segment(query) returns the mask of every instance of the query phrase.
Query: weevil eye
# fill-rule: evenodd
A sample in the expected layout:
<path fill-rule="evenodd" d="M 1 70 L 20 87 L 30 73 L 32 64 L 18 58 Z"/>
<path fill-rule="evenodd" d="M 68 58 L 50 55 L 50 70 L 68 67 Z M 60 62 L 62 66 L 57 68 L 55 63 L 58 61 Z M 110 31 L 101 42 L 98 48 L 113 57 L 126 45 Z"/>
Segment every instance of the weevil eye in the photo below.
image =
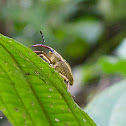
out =
<path fill-rule="evenodd" d="M 51 47 L 49 50 L 53 53 L 54 51 Z"/>

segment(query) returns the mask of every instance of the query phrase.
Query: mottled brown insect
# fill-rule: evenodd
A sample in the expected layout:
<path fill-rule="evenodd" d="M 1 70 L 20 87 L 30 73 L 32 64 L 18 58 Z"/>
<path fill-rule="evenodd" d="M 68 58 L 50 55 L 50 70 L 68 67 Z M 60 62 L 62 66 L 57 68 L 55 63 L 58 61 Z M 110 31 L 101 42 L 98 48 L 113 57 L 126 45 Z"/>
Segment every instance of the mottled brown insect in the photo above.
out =
<path fill-rule="evenodd" d="M 52 48 L 48 46 L 41 44 L 34 44 L 36 45 L 32 45 L 32 47 L 43 47 L 48 49 L 49 51 L 49 55 L 48 55 L 43 51 L 33 51 L 39 55 L 37 56 L 43 57 L 43 59 L 47 61 L 60 75 L 64 80 L 66 83 L 68 87 L 69 90 L 69 86 L 72 85 L 73 85 L 73 77 L 71 68 L 65 59 L 58 53 Z M 44 37 L 41 31 L 40 32 L 41 34 L 44 42 L 45 42 Z"/>

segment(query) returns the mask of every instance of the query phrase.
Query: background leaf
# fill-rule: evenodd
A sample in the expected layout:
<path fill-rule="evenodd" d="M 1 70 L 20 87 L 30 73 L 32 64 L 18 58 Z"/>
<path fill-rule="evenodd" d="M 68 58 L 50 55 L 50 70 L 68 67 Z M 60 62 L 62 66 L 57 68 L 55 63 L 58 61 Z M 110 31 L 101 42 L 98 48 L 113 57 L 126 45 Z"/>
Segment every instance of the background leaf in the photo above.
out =
<path fill-rule="evenodd" d="M 126 60 L 124 59 L 120 59 L 116 57 L 112 56 L 114 57 L 110 56 L 112 57 L 102 57 L 99 61 L 100 64 L 104 72 L 109 73 L 119 73 L 123 75 L 124 74 L 126 74 L 126 69 L 125 64 L 126 66 Z"/>
<path fill-rule="evenodd" d="M 71 95 L 68 92 L 62 78 L 50 66 L 34 53 L 31 50 L 9 38 L 5 37 L 0 34 L 0 108 L 10 121 L 16 126 L 20 126 L 24 125 L 31 126 L 38 126 L 42 125 L 49 126 L 55 125 L 56 126 L 70 126 L 68 125 L 75 126 L 91 126 L 95 125 L 88 115 L 80 109 L 72 99 Z"/>
<path fill-rule="evenodd" d="M 125 101 L 126 95 L 126 91 L 125 93 L 126 85 L 126 80 L 123 81 L 118 83 L 109 88 L 101 93 L 96 97 L 95 98 L 85 109 L 86 111 L 92 118 L 97 125 L 98 126 L 125 126 L 126 124 L 126 119 L 125 121 L 126 113 L 126 99 Z"/>

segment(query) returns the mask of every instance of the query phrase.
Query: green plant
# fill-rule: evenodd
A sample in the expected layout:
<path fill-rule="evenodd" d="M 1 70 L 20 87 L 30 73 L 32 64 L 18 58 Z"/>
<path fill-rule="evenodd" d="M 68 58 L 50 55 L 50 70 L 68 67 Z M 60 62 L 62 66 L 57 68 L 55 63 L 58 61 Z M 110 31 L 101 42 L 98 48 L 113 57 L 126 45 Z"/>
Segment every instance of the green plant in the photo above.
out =
<path fill-rule="evenodd" d="M 43 126 L 41 125 L 48 126 L 70 126 L 68 125 L 75 126 L 96 126 L 87 114 L 81 110 L 73 100 L 71 96 L 67 90 L 62 78 L 50 66 L 34 53 L 29 49 L 11 39 L 0 34 L 0 109 L 6 116 L 13 125 L 17 126 L 21 126 L 25 125 L 30 126 Z"/>

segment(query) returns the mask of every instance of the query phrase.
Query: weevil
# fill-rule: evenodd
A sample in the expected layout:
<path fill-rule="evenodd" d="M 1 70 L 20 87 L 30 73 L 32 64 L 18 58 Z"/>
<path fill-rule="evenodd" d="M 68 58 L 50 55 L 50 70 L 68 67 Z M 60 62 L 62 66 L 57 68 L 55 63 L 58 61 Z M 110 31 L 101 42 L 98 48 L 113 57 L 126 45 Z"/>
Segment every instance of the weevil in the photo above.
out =
<path fill-rule="evenodd" d="M 43 47 L 49 50 L 49 55 L 48 55 L 43 51 L 33 51 L 38 54 L 38 56 L 42 57 L 45 61 L 49 63 L 49 65 L 53 67 L 59 74 L 64 80 L 69 90 L 70 85 L 73 85 L 73 78 L 72 71 L 70 66 L 64 58 L 57 52 L 52 48 L 48 46 L 41 44 L 34 44 L 36 45 L 32 45 L 32 47 Z M 43 41 L 44 43 L 45 41 L 44 37 L 43 35 L 41 31 L 40 31 Z"/>

